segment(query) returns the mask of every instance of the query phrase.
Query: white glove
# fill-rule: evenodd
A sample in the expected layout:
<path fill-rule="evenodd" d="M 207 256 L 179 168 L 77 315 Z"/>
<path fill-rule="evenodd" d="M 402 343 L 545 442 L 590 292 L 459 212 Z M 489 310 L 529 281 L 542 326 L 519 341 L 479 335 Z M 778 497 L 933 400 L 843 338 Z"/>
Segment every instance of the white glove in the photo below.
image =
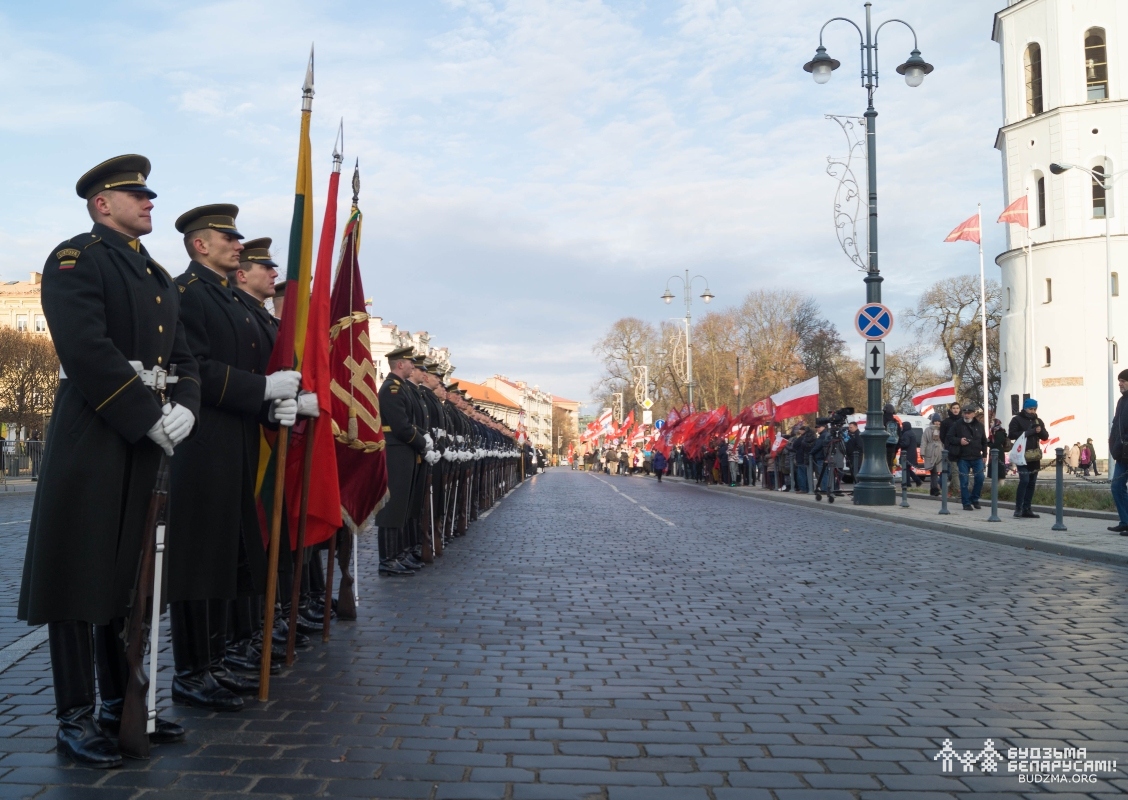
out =
<path fill-rule="evenodd" d="M 443 453 L 442 458 L 447 461 L 450 462 L 454 460 L 454 450 L 448 449 Z"/>
<path fill-rule="evenodd" d="M 433 439 L 429 433 L 424 433 L 423 437 L 427 447 L 427 451 L 433 450 Z"/>
<path fill-rule="evenodd" d="M 268 417 L 271 421 L 275 422 L 284 427 L 290 427 L 295 424 L 298 411 L 298 404 L 296 400 L 292 398 L 286 398 L 284 399 L 277 399 L 273 401 Z"/>
<path fill-rule="evenodd" d="M 191 411 L 182 405 L 173 405 L 166 403 L 162 408 L 162 426 L 174 447 L 186 439 L 194 426 L 195 418 Z"/>
<path fill-rule="evenodd" d="M 308 392 L 300 392 L 297 398 L 297 413 L 302 416 L 311 417 L 318 417 L 320 413 L 317 394 Z"/>
<path fill-rule="evenodd" d="M 164 416 L 162 416 L 150 429 L 147 433 L 148 438 L 149 438 L 161 447 L 165 454 L 171 457 L 174 451 L 174 443 L 164 429 Z"/>
<path fill-rule="evenodd" d="M 266 376 L 266 384 L 264 396 L 264 401 L 295 398 L 300 387 L 301 376 L 299 372 L 290 370 L 276 372 Z"/>

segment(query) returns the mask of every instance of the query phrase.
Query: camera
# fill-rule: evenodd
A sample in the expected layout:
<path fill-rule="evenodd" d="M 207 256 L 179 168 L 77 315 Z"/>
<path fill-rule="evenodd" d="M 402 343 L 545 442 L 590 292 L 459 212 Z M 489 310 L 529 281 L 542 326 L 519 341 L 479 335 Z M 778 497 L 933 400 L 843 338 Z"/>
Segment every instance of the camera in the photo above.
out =
<path fill-rule="evenodd" d="M 844 407 L 834 412 L 828 417 L 823 417 L 817 418 L 815 422 L 816 426 L 824 426 L 834 428 L 840 428 L 845 425 L 849 416 L 855 413 L 854 407 Z"/>

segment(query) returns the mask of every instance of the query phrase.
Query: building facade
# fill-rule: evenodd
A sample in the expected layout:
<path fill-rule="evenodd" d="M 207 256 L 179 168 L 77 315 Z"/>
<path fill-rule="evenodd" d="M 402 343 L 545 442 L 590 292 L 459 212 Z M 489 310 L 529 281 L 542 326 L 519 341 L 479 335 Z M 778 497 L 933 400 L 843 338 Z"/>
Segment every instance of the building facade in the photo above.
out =
<path fill-rule="evenodd" d="M 413 333 L 399 329 L 394 323 L 386 322 L 380 317 L 370 316 L 368 333 L 373 364 L 377 374 L 377 386 L 381 385 L 388 373 L 387 353 L 404 346 L 413 346 L 416 351 L 425 353 L 441 365 L 445 381 L 449 381 L 456 368 L 451 362 L 451 355 L 449 349 L 445 347 L 440 348 L 432 347 L 429 332 L 421 331 Z"/>
<path fill-rule="evenodd" d="M 1119 284 L 1128 267 L 1127 206 L 1122 214 L 1119 202 L 1128 202 L 1117 174 L 1126 169 L 1125 153 L 1128 142 L 1128 65 L 1120 59 L 1120 45 L 1128 34 L 1128 3 L 1123 0 L 1012 0 L 995 18 L 993 38 L 1000 46 L 1003 83 L 1003 124 L 995 142 L 1002 155 L 1005 200 L 1008 205 L 1024 195 L 1028 198 L 1030 229 L 1008 224 L 1008 250 L 998 256 L 1003 311 L 1000 342 L 1001 393 L 997 415 L 1005 421 L 1030 396 L 1039 401 L 1039 414 L 1051 429 L 1048 450 L 1092 438 L 1100 458 L 1106 457 L 1110 402 L 1118 397 L 1114 375 L 1127 365 L 1119 350 L 1128 340 L 1128 324 Z M 1113 177 L 1108 190 L 1086 170 Z M 1111 228 L 1111 259 L 1106 256 L 1106 222 Z M 1072 166 L 1056 175 L 1050 165 Z"/>
<path fill-rule="evenodd" d="M 502 375 L 495 375 L 481 383 L 486 386 L 499 392 L 522 409 L 525 414 L 524 424 L 530 442 L 535 446 L 550 452 L 553 446 L 552 437 L 552 418 L 553 396 L 537 386 L 530 386 L 524 381 L 512 380 Z"/>
<path fill-rule="evenodd" d="M 21 332 L 29 332 L 49 337 L 49 332 L 41 303 L 41 287 L 42 275 L 38 272 L 31 272 L 29 281 L 12 281 L 0 284 L 0 326 L 11 328 Z"/>
<path fill-rule="evenodd" d="M 470 402 L 511 429 L 516 429 L 522 409 L 515 403 L 499 392 L 487 386 L 463 380 L 456 380 L 457 388 L 465 391 Z"/>

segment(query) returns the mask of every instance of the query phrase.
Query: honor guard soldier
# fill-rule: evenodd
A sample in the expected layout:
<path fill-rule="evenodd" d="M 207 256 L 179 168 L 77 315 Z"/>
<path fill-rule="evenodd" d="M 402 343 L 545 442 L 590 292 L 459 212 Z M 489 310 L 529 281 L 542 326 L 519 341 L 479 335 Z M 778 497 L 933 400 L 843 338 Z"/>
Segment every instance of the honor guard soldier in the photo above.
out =
<path fill-rule="evenodd" d="M 267 559 L 255 501 L 260 421 L 292 426 L 296 416 L 300 374 L 291 370 L 266 374 L 273 338 L 259 321 L 255 303 L 233 286 L 228 276 L 240 266 L 241 236 L 235 225 L 238 207 L 222 204 L 198 207 L 181 215 L 175 223 L 192 262 L 176 280 L 180 295 L 180 314 L 189 348 L 199 365 L 202 400 L 198 433 L 173 458 L 171 481 L 172 504 L 168 546 L 170 615 L 175 669 L 171 692 L 174 702 L 206 709 L 232 711 L 243 707 L 241 695 L 257 692 L 257 679 L 234 674 L 225 664 L 228 603 L 238 597 L 263 594 Z"/>
<path fill-rule="evenodd" d="M 188 436 L 199 413 L 200 387 L 198 372 L 178 319 L 179 295 L 171 278 L 138 241 L 152 230 L 153 191 L 146 185 L 151 163 L 141 155 L 125 155 L 104 162 L 83 175 L 75 187 L 94 222 L 92 230 L 54 247 L 43 269 L 42 306 L 62 368 L 32 513 L 17 616 L 32 625 L 47 624 L 56 707 L 58 752 L 83 766 L 104 768 L 122 765 L 119 746 L 105 734 L 118 732 L 127 677 L 122 629 L 138 569 L 147 512 L 162 451 L 169 453 Z M 171 405 L 161 406 L 145 379 L 174 366 L 179 380 L 170 390 Z M 180 726 L 158 719 L 152 742 L 178 741 L 185 733 Z M 95 719 L 95 662 L 102 705 Z"/>
<path fill-rule="evenodd" d="M 428 448 L 422 431 L 414 423 L 414 409 L 413 390 L 406 380 L 414 368 L 411 359 L 413 347 L 402 347 L 387 353 L 390 371 L 378 393 L 386 447 L 389 500 L 374 518 L 374 524 L 379 526 L 379 574 L 395 576 L 413 575 L 415 570 L 400 563 L 397 558 L 402 549 L 403 529 L 408 522 L 416 470 Z"/>

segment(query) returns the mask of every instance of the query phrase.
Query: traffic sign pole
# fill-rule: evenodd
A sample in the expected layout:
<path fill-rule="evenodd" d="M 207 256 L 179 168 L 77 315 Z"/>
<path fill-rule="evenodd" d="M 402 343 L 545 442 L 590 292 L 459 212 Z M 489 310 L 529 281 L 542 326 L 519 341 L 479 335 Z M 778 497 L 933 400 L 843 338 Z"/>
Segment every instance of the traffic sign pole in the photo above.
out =
<path fill-rule="evenodd" d="M 885 446 L 887 435 L 883 423 L 883 390 L 885 345 L 881 340 L 892 330 L 894 317 L 891 310 L 881 303 L 880 286 L 882 279 L 876 268 L 876 219 L 871 219 L 871 271 L 866 275 L 867 302 L 858 312 L 855 319 L 856 329 L 866 341 L 867 424 L 862 436 L 863 459 L 856 479 L 853 496 L 855 504 L 871 506 L 893 506 L 896 501 L 896 492 L 886 459 Z"/>

